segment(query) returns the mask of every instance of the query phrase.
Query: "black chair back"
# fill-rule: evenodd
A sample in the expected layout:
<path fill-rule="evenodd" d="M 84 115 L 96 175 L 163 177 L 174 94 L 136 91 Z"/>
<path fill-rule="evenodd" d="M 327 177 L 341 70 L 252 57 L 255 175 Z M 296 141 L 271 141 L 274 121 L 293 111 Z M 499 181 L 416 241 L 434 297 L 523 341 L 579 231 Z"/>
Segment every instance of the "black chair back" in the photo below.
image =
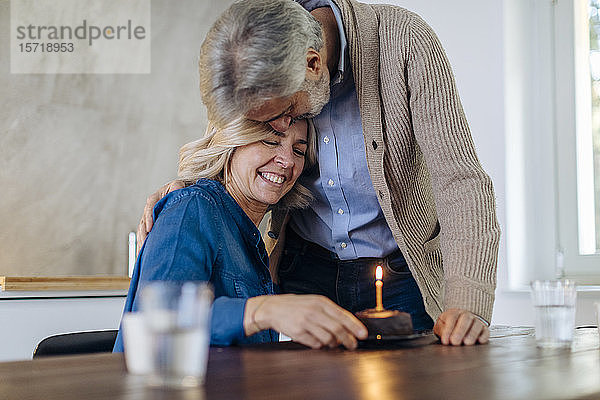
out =
<path fill-rule="evenodd" d="M 115 342 L 118 330 L 103 330 L 101 331 L 90 331 L 53 335 L 42 340 L 36 347 L 33 354 L 33 358 L 44 356 L 84 354 L 88 353 L 111 352 Z"/>

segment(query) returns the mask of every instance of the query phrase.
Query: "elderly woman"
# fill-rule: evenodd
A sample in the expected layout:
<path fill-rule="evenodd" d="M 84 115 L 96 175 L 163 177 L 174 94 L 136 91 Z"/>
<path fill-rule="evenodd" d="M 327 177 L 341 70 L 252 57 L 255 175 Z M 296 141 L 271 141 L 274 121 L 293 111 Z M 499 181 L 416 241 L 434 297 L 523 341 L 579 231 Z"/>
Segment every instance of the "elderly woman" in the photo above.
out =
<path fill-rule="evenodd" d="M 204 138 L 184 146 L 180 153 L 179 174 L 181 179 L 193 185 L 171 193 L 155 205 L 154 212 L 155 225 L 140 251 L 125 306 L 125 312 L 138 310 L 137 290 L 146 282 L 155 280 L 176 281 L 191 280 L 212 282 L 215 293 L 211 325 L 211 344 L 223 345 L 277 341 L 280 332 L 305 345 L 315 348 L 342 345 L 351 349 L 356 347 L 356 339 L 367 337 L 366 328 L 350 313 L 323 296 L 309 295 L 276 295 L 269 271 L 268 259 L 258 226 L 269 208 L 289 209 L 307 206 L 311 198 L 309 190 L 295 182 L 301 173 L 315 163 L 314 145 L 308 145 L 315 136 L 306 121 L 299 121 L 285 133 L 276 132 L 265 124 L 240 119 L 220 130 L 210 124 Z M 120 330 L 114 351 L 122 351 L 122 338 Z"/>

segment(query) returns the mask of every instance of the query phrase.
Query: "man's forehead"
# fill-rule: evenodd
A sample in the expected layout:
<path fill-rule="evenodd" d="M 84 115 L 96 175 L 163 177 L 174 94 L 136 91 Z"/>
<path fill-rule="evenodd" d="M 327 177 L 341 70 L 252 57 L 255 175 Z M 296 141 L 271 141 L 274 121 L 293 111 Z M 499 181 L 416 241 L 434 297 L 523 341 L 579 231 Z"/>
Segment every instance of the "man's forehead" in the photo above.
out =
<path fill-rule="evenodd" d="M 291 125 L 287 131 L 282 133 L 282 134 L 286 136 L 290 136 L 290 135 L 294 136 L 295 141 L 303 144 L 307 144 L 308 132 L 308 125 L 306 120 L 300 120 L 295 123 Z"/>
<path fill-rule="evenodd" d="M 285 97 L 287 98 L 270 99 L 251 109 L 246 113 L 246 117 L 253 120 L 264 122 L 269 122 L 278 118 L 284 115 L 292 109 L 293 105 L 292 97 Z"/>

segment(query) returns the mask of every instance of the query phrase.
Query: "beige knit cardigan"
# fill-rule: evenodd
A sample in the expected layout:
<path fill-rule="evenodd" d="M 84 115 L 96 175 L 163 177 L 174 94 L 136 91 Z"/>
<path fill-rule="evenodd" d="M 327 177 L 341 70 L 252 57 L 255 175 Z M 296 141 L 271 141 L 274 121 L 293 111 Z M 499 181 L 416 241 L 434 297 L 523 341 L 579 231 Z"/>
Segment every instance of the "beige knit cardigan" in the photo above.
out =
<path fill-rule="evenodd" d="M 428 314 L 435 320 L 445 308 L 465 308 L 490 322 L 493 306 L 500 232 L 495 213 L 495 201 L 492 182 L 480 165 L 455 84 L 451 68 L 441 44 L 432 29 L 416 14 L 396 6 L 363 4 L 352 0 L 334 0 L 341 10 L 358 97 L 361 115 L 367 161 L 371 179 L 387 222 L 421 291 Z M 278 260 L 284 238 L 282 233 L 287 217 L 283 214 L 273 214 L 265 236 L 265 243 L 271 255 L 272 273 L 275 279 Z"/>

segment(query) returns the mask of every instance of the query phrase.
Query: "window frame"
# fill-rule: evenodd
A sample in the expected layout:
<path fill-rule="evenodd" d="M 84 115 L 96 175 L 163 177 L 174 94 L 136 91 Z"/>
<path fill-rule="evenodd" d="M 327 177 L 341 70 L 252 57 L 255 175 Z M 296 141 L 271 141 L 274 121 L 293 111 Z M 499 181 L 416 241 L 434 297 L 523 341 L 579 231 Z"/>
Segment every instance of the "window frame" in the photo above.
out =
<path fill-rule="evenodd" d="M 558 276 L 572 278 L 584 284 L 600 284 L 600 254 L 581 254 L 582 250 L 590 253 L 591 245 L 595 251 L 595 242 L 594 223 L 588 223 L 594 220 L 594 191 L 588 189 L 594 187 L 593 160 L 593 146 L 591 133 L 591 98 L 589 56 L 588 0 L 554 0 L 554 29 L 553 46 L 554 50 L 555 102 L 554 111 L 556 152 L 557 244 L 556 271 Z M 586 226 L 586 232 L 582 233 L 581 226 Z"/>
<path fill-rule="evenodd" d="M 504 7 L 505 30 L 504 37 L 505 119 L 506 123 L 505 150 L 506 180 L 505 193 L 506 225 L 505 230 L 507 268 L 506 283 L 502 283 L 503 290 L 514 291 L 528 290 L 529 281 L 536 279 L 572 278 L 584 286 L 600 285 L 600 256 L 579 256 L 578 226 L 579 210 L 576 193 L 577 189 L 576 147 L 575 134 L 576 130 L 575 73 L 575 41 L 574 21 L 576 0 L 506 0 Z"/>

